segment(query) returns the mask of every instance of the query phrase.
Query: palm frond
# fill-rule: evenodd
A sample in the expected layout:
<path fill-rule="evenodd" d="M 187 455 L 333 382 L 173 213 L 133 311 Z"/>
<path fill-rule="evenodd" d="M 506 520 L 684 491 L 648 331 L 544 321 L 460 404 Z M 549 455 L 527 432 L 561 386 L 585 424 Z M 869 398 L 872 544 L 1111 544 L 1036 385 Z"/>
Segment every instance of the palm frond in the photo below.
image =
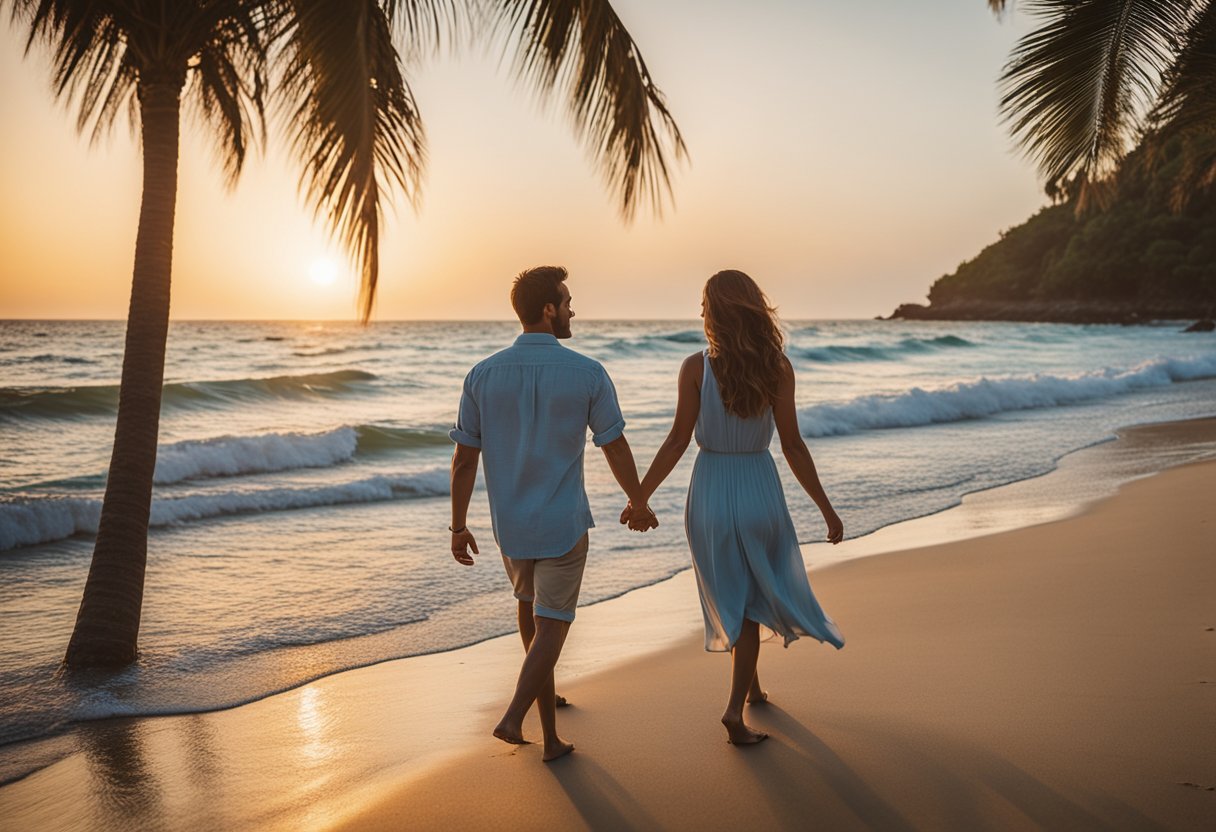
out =
<path fill-rule="evenodd" d="M 687 157 L 686 145 L 660 91 L 652 81 L 639 50 L 607 0 L 495 0 L 490 10 L 518 41 L 517 72 L 543 96 L 550 96 L 560 87 L 576 129 L 609 188 L 618 197 L 621 214 L 627 221 L 635 215 L 639 202 L 645 201 L 657 212 L 661 212 L 663 200 L 671 194 L 669 153 L 677 160 Z"/>
<path fill-rule="evenodd" d="M 214 131 L 220 141 L 214 146 L 229 188 L 234 187 L 242 169 L 250 145 L 261 145 L 264 140 L 265 107 L 269 38 L 277 25 L 274 9 L 247 3 L 212 3 L 203 8 L 215 18 L 201 22 L 200 30 L 208 32 L 206 40 L 191 58 L 192 74 L 185 94 L 196 115 Z"/>
<path fill-rule="evenodd" d="M 107 132 L 125 108 L 134 133 L 137 122 L 137 94 L 140 83 L 155 79 L 184 84 L 192 60 L 197 71 L 201 113 L 225 136 L 228 152 L 222 153 L 229 178 L 239 172 L 249 141 L 249 131 L 260 119 L 260 98 L 265 70 L 265 49 L 261 29 L 266 14 L 258 0 L 199 0 L 166 4 L 147 0 L 114 0 L 110 2 L 72 2 L 68 0 L 12 0 L 12 18 L 28 26 L 27 52 L 41 42 L 51 50 L 52 82 L 55 94 L 75 106 L 78 130 L 91 133 L 94 142 Z"/>
<path fill-rule="evenodd" d="M 1151 118 L 1155 127 L 1181 130 L 1200 129 L 1216 133 L 1216 3 L 1206 1 L 1198 8 L 1185 32 L 1179 40 L 1176 60 L 1165 78 L 1161 94 Z"/>
<path fill-rule="evenodd" d="M 1002 75 L 1001 109 L 1018 143 L 1038 165 L 1050 191 L 1071 180 L 1080 181 L 1079 211 L 1092 199 L 1101 199 L 1104 191 L 1094 184 L 1112 174 L 1156 97 L 1161 74 L 1169 68 L 1173 56 L 1169 44 L 1186 23 L 1189 0 L 1025 0 L 1029 13 L 1046 21 L 1018 42 Z"/>
<path fill-rule="evenodd" d="M 98 3 L 83 3 L 66 0 L 11 0 L 11 17 L 14 23 L 24 24 L 28 29 L 26 54 L 39 44 L 49 48 L 52 65 L 52 86 L 56 96 L 76 106 L 78 131 L 91 132 L 94 142 L 107 131 L 124 105 L 133 108 L 138 72 L 127 45 L 128 39 L 110 9 Z"/>
<path fill-rule="evenodd" d="M 1165 148 L 1176 136 L 1182 159 L 1171 186 L 1171 208 L 1177 212 L 1183 211 L 1194 196 L 1216 184 L 1216 3 L 1209 2 L 1198 3 L 1189 25 L 1177 45 L 1177 59 L 1165 77 L 1160 97 L 1151 115 L 1152 133 L 1146 138 L 1144 159 L 1149 168 L 1155 168 L 1165 155 Z"/>
<path fill-rule="evenodd" d="M 415 205 L 426 155 L 425 136 L 411 90 L 406 82 L 391 36 L 391 23 L 380 4 L 371 0 L 295 0 L 285 38 L 289 57 L 282 86 L 289 106 L 294 148 L 306 165 L 300 181 L 319 216 L 323 216 L 357 264 L 360 274 L 360 308 L 364 321 L 370 316 L 378 280 L 378 250 L 382 199 L 386 188 L 399 187 Z"/>
<path fill-rule="evenodd" d="M 410 59 L 415 59 L 423 55 L 436 53 L 444 47 L 446 41 L 457 42 L 467 33 L 466 20 L 462 13 L 464 4 L 459 5 L 453 0 L 385 0 L 382 4 L 385 15 L 396 27 L 397 41 Z"/>
<path fill-rule="evenodd" d="M 1170 194 L 1170 207 L 1176 213 L 1182 213 L 1194 198 L 1201 193 L 1208 191 L 1216 184 L 1216 134 L 1209 132 L 1190 131 L 1183 135 L 1181 151 L 1182 159 L 1181 166 L 1171 185 Z"/>

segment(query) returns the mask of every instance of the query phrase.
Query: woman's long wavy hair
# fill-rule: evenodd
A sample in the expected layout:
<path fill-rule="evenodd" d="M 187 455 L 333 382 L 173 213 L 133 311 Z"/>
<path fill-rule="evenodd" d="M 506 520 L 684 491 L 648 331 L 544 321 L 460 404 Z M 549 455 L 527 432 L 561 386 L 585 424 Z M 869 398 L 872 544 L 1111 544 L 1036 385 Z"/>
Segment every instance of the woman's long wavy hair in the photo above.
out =
<path fill-rule="evenodd" d="M 713 275 L 706 283 L 703 294 L 705 331 L 708 343 L 711 365 L 727 411 L 742 418 L 758 417 L 773 403 L 784 368 L 784 337 L 772 306 L 763 292 L 750 276 L 738 270 L 724 270 Z"/>

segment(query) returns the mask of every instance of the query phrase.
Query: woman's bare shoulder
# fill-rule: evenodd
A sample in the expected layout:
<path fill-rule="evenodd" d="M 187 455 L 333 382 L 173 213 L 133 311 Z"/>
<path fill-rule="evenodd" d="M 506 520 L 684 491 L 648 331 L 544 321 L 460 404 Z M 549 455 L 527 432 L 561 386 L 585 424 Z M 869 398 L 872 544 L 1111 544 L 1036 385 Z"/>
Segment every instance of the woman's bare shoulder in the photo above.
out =
<path fill-rule="evenodd" d="M 791 362 L 787 355 L 781 354 L 780 369 L 780 374 L 778 380 L 778 393 L 779 397 L 783 392 L 791 392 L 795 385 L 795 372 Z"/>
<path fill-rule="evenodd" d="M 697 352 L 686 357 L 682 363 L 680 374 L 682 378 L 692 378 L 696 383 L 699 388 L 703 376 L 704 368 L 704 356 L 703 352 Z"/>

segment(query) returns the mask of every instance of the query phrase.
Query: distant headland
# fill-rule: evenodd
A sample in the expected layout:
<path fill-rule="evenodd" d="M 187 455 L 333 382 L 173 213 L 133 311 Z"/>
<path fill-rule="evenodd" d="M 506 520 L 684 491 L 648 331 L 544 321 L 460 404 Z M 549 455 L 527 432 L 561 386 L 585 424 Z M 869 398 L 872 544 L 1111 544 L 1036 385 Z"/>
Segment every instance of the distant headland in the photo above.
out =
<path fill-rule="evenodd" d="M 913 303 L 899 305 L 890 318 L 918 320 L 991 320 L 1090 323 L 1135 323 L 1158 319 L 1211 319 L 1216 311 L 1216 195 L 1211 187 L 1182 201 L 1179 183 L 1191 175 L 1189 154 L 1169 145 L 1152 160 L 1142 148 L 1135 151 L 1122 164 L 1108 205 L 1078 213 L 1073 197 L 1043 209 L 1023 223 L 1003 233 L 1000 239 L 931 285 L 928 305 Z"/>

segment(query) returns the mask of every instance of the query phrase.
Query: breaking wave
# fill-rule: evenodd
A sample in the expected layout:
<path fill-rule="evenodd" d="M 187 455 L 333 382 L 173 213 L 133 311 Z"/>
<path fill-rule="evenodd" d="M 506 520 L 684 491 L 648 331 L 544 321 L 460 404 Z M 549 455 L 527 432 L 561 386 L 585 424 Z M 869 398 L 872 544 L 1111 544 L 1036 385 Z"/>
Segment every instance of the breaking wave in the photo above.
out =
<path fill-rule="evenodd" d="M 438 496 L 449 494 L 449 472 L 447 467 L 434 467 L 409 476 L 376 476 L 344 483 L 303 487 L 280 487 L 204 493 L 152 500 L 150 527 L 163 527 L 224 516 Z M 0 502 L 0 551 L 64 539 L 79 534 L 96 534 L 101 510 L 101 500 L 70 497 L 16 497 Z"/>
<path fill-rule="evenodd" d="M 329 372 L 258 378 L 172 383 L 164 385 L 162 395 L 162 408 L 198 406 L 219 406 L 240 401 L 338 396 L 367 386 L 378 377 L 365 371 L 350 369 Z M 70 418 L 82 415 L 110 414 L 117 411 L 119 385 L 90 385 L 86 386 L 55 388 L 0 388 L 0 421 L 28 418 Z"/>
<path fill-rule="evenodd" d="M 1177 382 L 1216 377 L 1216 354 L 1198 357 L 1154 359 L 1126 369 L 1110 368 L 1069 376 L 1042 374 L 991 379 L 985 378 L 932 390 L 915 388 L 899 393 L 860 396 L 843 403 L 814 405 L 799 410 L 799 423 L 804 435 L 814 437 L 850 434 L 868 430 L 919 426 L 983 418 L 1010 411 L 1065 406 L 1118 395 L 1141 389 L 1164 386 Z"/>
<path fill-rule="evenodd" d="M 357 455 L 366 455 L 393 450 L 450 445 L 446 431 L 369 425 L 346 426 L 320 433 L 273 433 L 251 436 L 225 436 L 202 440 L 188 440 L 162 446 L 158 451 L 154 482 L 160 485 L 173 484 L 193 479 L 233 476 L 332 466 L 350 461 Z"/>
<path fill-rule="evenodd" d="M 933 338 L 907 338 L 893 344 L 833 345 L 818 347 L 796 348 L 792 351 L 795 356 L 818 362 L 829 363 L 851 361 L 895 360 L 914 353 L 922 353 L 944 349 L 975 347 L 974 343 L 958 336 L 946 335 Z"/>

